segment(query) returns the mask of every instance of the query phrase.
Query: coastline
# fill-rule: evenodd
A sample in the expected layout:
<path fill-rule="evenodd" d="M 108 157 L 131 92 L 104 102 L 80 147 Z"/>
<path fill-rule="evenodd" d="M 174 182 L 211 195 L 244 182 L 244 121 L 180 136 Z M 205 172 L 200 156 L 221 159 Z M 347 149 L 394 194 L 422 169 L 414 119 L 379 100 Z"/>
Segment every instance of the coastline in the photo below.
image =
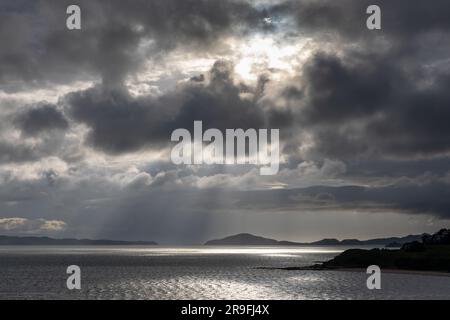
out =
<path fill-rule="evenodd" d="M 450 277 L 450 272 L 434 271 L 416 270 L 396 269 L 382 269 L 380 274 L 386 273 L 401 274 L 416 275 L 437 276 L 443 276 Z M 337 271 L 356 272 L 361 272 L 366 273 L 366 270 L 362 268 L 340 268 L 338 269 L 328 269 L 331 271 Z"/>
<path fill-rule="evenodd" d="M 324 268 L 320 266 L 307 266 L 305 267 L 258 267 L 255 269 L 268 270 L 274 270 L 297 271 L 331 271 L 354 272 L 359 272 L 366 273 L 366 269 L 362 268 L 352 268 L 348 267 L 338 268 Z M 441 276 L 450 277 L 450 272 L 436 271 L 417 270 L 397 269 L 388 268 L 386 269 L 381 269 L 382 273 L 402 274 L 411 275 L 437 276 Z"/>

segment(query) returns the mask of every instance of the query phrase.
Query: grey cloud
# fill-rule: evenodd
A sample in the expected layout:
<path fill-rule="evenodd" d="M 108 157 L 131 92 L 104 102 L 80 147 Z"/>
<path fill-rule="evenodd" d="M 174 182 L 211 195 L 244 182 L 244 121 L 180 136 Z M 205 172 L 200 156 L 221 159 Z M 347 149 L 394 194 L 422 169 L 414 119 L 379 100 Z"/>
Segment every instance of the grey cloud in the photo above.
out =
<path fill-rule="evenodd" d="M 194 120 L 202 120 L 204 128 L 217 128 L 223 130 L 227 128 L 257 128 L 266 125 L 263 110 L 258 106 L 256 94 L 252 99 L 240 97 L 242 92 L 239 85 L 233 82 L 232 66 L 228 62 L 217 61 L 210 71 L 208 83 L 189 82 L 172 92 L 156 98 L 149 96 L 133 98 L 125 90 L 115 89 L 111 90 L 102 86 L 67 95 L 65 102 L 69 114 L 75 120 L 86 124 L 90 128 L 89 141 L 94 147 L 112 154 L 134 151 L 144 147 L 160 148 L 169 145 L 171 132 L 178 128 L 192 129 Z"/>
<path fill-rule="evenodd" d="M 139 239 L 156 239 L 164 243 L 195 243 L 207 235 L 220 223 L 233 224 L 251 215 L 255 227 L 260 227 L 258 219 L 264 219 L 268 215 L 272 217 L 272 223 L 284 225 L 282 213 L 288 212 L 299 219 L 308 212 L 333 212 L 336 220 L 341 211 L 354 211 L 360 215 L 383 212 L 394 212 L 412 215 L 426 215 L 437 218 L 448 219 L 449 200 L 448 187 L 439 183 L 425 186 L 400 186 L 369 188 L 355 186 L 335 187 L 314 187 L 303 189 L 281 190 L 268 190 L 237 192 L 221 189 L 198 190 L 198 189 L 171 190 L 140 188 L 133 187 L 128 190 L 119 190 L 108 192 L 109 196 L 105 198 L 101 196 L 102 192 L 88 193 L 95 190 L 96 185 L 92 183 L 83 183 L 85 191 L 63 195 L 68 192 L 60 189 L 59 199 L 68 198 L 64 203 L 65 212 L 64 219 L 72 228 L 72 232 L 93 237 Z M 45 201 L 34 207 L 51 209 L 58 208 L 56 203 L 49 203 Z M 31 210 L 31 207 L 21 204 L 13 210 Z"/>
<path fill-rule="evenodd" d="M 18 163 L 36 160 L 40 158 L 39 154 L 32 146 L 26 145 L 22 145 L 13 143 L 6 141 L 0 141 L 0 163 Z"/>
<path fill-rule="evenodd" d="M 396 211 L 409 214 L 428 214 L 444 219 L 450 219 L 450 190 L 447 184 L 435 182 L 419 186 L 407 185 L 396 185 L 381 187 L 344 186 L 336 187 L 318 186 L 300 189 L 257 191 L 251 191 L 245 192 L 245 197 L 237 193 L 233 195 L 237 207 L 255 210 L 294 210 L 300 212 L 306 210 L 356 210 L 373 212 L 380 211 Z"/>
<path fill-rule="evenodd" d="M 305 69 L 305 92 L 308 97 L 307 107 L 301 113 L 307 123 L 322 123 L 344 121 L 370 116 L 380 109 L 387 107 L 387 101 L 394 92 L 394 80 L 401 80 L 401 74 L 390 65 L 373 56 L 367 57 L 360 62 L 352 57 L 346 57 L 345 61 L 335 56 L 318 53 L 310 59 Z"/>
<path fill-rule="evenodd" d="M 190 174 L 195 179 L 195 172 L 191 170 L 184 172 L 178 169 L 174 170 L 167 170 L 150 175 L 143 172 L 136 173 L 126 186 L 108 179 L 111 174 L 107 171 L 90 174 L 77 173 L 77 177 L 59 177 L 48 171 L 43 171 L 39 180 L 25 181 L 17 181 L 9 178 L 2 183 L 0 189 L 0 210 L 7 213 L 12 217 L 22 217 L 32 220 L 41 218 L 36 213 L 46 213 L 45 220 L 62 220 L 70 227 L 65 231 L 67 236 L 124 239 L 152 239 L 166 243 L 194 243 L 211 236 L 225 224 L 230 226 L 232 232 L 241 225 L 243 219 L 250 219 L 255 229 L 261 228 L 260 219 L 283 226 L 285 221 L 284 213 L 296 218 L 301 226 L 302 217 L 313 212 L 333 212 L 334 219 L 340 219 L 340 212 L 356 211 L 361 216 L 378 212 L 392 212 L 443 219 L 448 219 L 449 205 L 448 184 L 433 182 L 423 185 L 403 184 L 372 188 L 357 186 L 344 186 L 338 187 L 320 186 L 292 189 L 235 191 L 227 187 L 199 189 L 187 183 L 175 183 L 184 177 L 187 182 Z M 222 179 L 221 175 L 210 178 Z"/>
<path fill-rule="evenodd" d="M 351 40 L 365 41 L 377 35 L 399 38 L 414 38 L 426 32 L 450 32 L 450 24 L 446 12 L 450 11 L 450 4 L 444 0 L 434 1 L 432 5 L 422 1 L 395 0 L 397 1 L 381 0 L 375 2 L 368 0 L 349 0 L 335 1 L 329 0 L 307 1 L 301 0 L 299 1 L 285 1 L 273 6 L 269 11 L 276 15 L 285 15 L 294 17 L 300 32 L 313 33 L 317 36 L 322 36 L 331 38 L 337 36 L 343 40 L 347 38 Z M 376 4 L 382 9 L 382 31 L 374 33 L 366 28 L 367 17 L 366 10 L 369 6 Z"/>
<path fill-rule="evenodd" d="M 421 77 L 421 73 L 406 71 L 395 64 L 396 60 L 389 60 L 389 55 L 368 53 L 364 54 L 355 54 L 347 51 L 343 57 L 320 53 L 312 57 L 304 68 L 302 92 L 305 94 L 297 99 L 299 109 L 296 112 L 300 124 L 312 132 L 316 146 L 316 150 L 325 156 L 346 159 L 361 157 L 394 157 L 421 156 L 430 157 L 443 155 L 450 150 L 448 124 L 450 117 L 447 106 L 450 100 L 450 96 L 447 89 L 450 70 L 443 70 Z M 421 66 L 412 66 L 412 70 L 420 70 Z"/>
<path fill-rule="evenodd" d="M 69 83 L 73 80 L 102 78 L 105 84 L 112 85 L 120 84 L 126 75 L 136 70 L 145 59 L 152 58 L 156 59 L 161 53 L 185 46 L 191 51 L 214 46 L 224 36 L 231 34 L 242 34 L 261 26 L 265 15 L 246 1 L 175 1 L 151 1 L 137 0 L 126 3 L 118 0 L 108 1 L 77 1 L 82 10 L 82 30 L 70 31 L 66 29 L 66 8 L 72 1 L 51 1 L 41 0 L 21 2 L 15 4 L 8 2 L 0 6 L 0 39 L 2 43 L 0 50 L 0 83 L 5 91 L 18 91 L 24 86 L 45 86 L 49 83 Z"/>
<path fill-rule="evenodd" d="M 67 149 L 71 147 L 72 143 L 66 139 L 65 133 L 69 128 L 69 123 L 63 114 L 56 105 L 50 104 L 44 102 L 30 105 L 23 106 L 24 103 L 16 102 L 10 108 L 6 108 L 5 112 L 0 115 L 0 164 L 19 164 L 32 163 L 43 158 L 60 155 L 69 158 L 67 155 Z"/>
<path fill-rule="evenodd" d="M 59 111 L 55 105 L 47 104 L 42 104 L 25 111 L 21 113 L 15 117 L 15 123 L 21 130 L 25 135 L 32 136 L 46 131 L 59 130 L 66 130 L 69 125 L 63 114 Z"/>
<path fill-rule="evenodd" d="M 40 219 L 31 220 L 26 218 L 14 217 L 8 218 L 0 218 L 0 230 L 7 233 L 11 232 L 18 233 L 30 233 L 55 232 L 64 230 L 66 228 L 66 224 L 64 221 L 56 220 L 48 220 L 40 218 Z"/>
<path fill-rule="evenodd" d="M 415 155 L 444 154 L 450 150 L 450 130 L 448 123 L 450 116 L 450 111 L 448 107 L 450 103 L 450 95 L 448 88 L 450 77 L 450 73 L 444 77 L 440 76 L 432 79 L 433 83 L 430 87 L 423 89 L 413 87 L 410 92 L 401 97 L 397 100 L 392 101 L 392 109 L 387 110 L 383 116 L 369 124 L 367 139 L 384 142 L 383 146 L 385 151 L 391 153 L 398 153 L 404 155 Z"/>
<path fill-rule="evenodd" d="M 427 174 L 439 177 L 444 177 L 450 170 L 450 159 L 444 156 L 442 157 L 435 157 L 427 159 L 386 159 L 370 158 L 366 159 L 350 160 L 346 162 L 347 166 L 347 172 L 350 176 L 377 177 L 390 177 L 388 178 L 413 177 L 422 174 Z"/>

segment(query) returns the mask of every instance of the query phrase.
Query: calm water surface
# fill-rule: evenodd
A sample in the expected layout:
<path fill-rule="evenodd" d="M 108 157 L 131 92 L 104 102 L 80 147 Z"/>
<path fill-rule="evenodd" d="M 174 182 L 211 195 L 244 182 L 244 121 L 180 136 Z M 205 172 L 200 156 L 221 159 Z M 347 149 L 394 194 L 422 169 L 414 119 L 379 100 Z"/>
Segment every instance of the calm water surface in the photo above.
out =
<path fill-rule="evenodd" d="M 0 246 L 0 299 L 450 299 L 450 277 L 402 274 L 382 274 L 382 290 L 370 290 L 366 288 L 366 274 L 362 272 L 262 270 L 255 267 L 272 267 L 303 266 L 330 259 L 347 248 L 319 247 L 238 247 L 130 247 L 18 246 Z M 66 287 L 66 267 L 73 264 L 80 265 L 82 272 L 82 290 L 69 291 Z"/>

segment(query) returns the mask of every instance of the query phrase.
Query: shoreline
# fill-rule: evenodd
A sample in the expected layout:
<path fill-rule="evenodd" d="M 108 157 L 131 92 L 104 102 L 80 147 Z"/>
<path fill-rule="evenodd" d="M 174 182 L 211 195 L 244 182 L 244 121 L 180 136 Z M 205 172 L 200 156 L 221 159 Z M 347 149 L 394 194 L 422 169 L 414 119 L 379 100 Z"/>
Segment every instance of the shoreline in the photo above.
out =
<path fill-rule="evenodd" d="M 270 270 L 274 270 L 297 271 L 332 271 L 355 272 L 359 272 L 366 273 L 366 269 L 362 268 L 351 268 L 347 267 L 337 268 L 327 268 L 312 266 L 308 266 L 306 267 L 258 267 L 255 269 Z M 415 270 L 401 269 L 382 269 L 381 272 L 382 273 L 402 274 L 411 275 L 439 276 L 450 277 L 450 272 L 440 271 Z"/>
<path fill-rule="evenodd" d="M 438 271 L 415 270 L 400 269 L 381 269 L 381 274 L 385 273 L 402 274 L 418 275 L 437 276 L 443 276 L 450 277 L 450 272 Z M 356 272 L 362 272 L 366 273 L 366 270 L 362 268 L 339 268 L 337 269 L 333 269 L 339 271 Z"/>

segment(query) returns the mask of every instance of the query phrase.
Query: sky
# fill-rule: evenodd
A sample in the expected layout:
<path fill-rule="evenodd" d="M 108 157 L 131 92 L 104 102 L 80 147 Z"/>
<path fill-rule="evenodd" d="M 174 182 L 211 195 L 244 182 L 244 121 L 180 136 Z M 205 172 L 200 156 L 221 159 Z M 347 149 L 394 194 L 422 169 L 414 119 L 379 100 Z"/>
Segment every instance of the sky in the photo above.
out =
<path fill-rule="evenodd" d="M 282 240 L 311 241 L 326 238 L 366 238 L 434 232 L 450 225 L 450 28 L 449 0 L 417 1 L 316 0 L 236 1 L 227 0 L 103 1 L 2 0 L 0 10 L 0 234 L 155 241 L 164 244 L 194 244 L 244 231 Z M 280 169 L 276 175 L 262 176 L 257 165 L 176 165 L 171 162 L 171 133 L 178 128 L 192 129 L 195 120 L 202 121 L 204 128 L 257 128 L 280 129 Z M 376 3 L 381 9 L 382 30 L 368 30 L 366 7 Z M 66 29 L 67 7 L 76 3 L 81 9 L 81 30 Z"/>

